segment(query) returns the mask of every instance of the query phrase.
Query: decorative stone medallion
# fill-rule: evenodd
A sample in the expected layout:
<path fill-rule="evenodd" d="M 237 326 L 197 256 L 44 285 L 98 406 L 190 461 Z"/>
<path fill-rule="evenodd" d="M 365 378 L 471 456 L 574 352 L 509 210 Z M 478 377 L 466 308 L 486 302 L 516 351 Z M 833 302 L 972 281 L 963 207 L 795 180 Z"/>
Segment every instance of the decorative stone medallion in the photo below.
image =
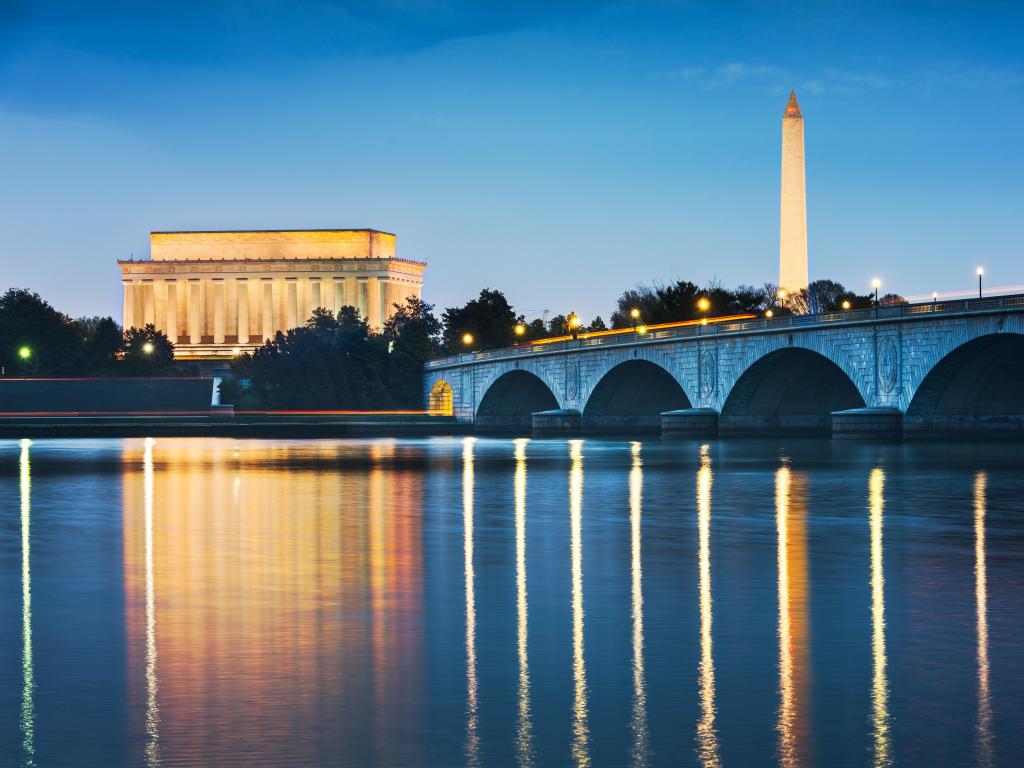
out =
<path fill-rule="evenodd" d="M 879 388 L 882 393 L 890 393 L 895 388 L 898 372 L 898 354 L 894 340 L 890 337 L 885 337 L 880 340 L 878 350 L 878 372 Z"/>
<path fill-rule="evenodd" d="M 566 368 L 566 385 L 565 389 L 567 401 L 574 402 L 578 399 L 580 386 L 580 364 L 578 359 L 569 362 Z"/>
<path fill-rule="evenodd" d="M 700 363 L 701 383 L 700 391 L 703 398 L 709 398 L 714 394 L 716 386 L 716 369 L 714 352 L 708 351 L 702 351 Z"/>

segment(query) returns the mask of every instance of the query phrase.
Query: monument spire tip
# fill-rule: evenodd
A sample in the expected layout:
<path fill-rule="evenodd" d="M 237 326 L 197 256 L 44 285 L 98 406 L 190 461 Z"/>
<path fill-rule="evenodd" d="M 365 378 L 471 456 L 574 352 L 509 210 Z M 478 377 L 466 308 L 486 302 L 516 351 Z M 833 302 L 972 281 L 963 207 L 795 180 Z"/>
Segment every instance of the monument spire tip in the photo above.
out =
<path fill-rule="evenodd" d="M 795 90 L 791 90 L 788 102 L 784 114 L 784 118 L 801 118 L 802 116 L 795 94 Z"/>

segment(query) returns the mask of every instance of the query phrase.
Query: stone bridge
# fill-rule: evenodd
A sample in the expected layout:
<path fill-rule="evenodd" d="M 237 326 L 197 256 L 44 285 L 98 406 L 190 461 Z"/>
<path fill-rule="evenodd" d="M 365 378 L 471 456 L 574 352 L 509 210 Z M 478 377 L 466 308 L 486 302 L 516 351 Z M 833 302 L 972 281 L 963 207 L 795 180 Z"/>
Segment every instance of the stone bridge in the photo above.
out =
<path fill-rule="evenodd" d="M 851 435 L 884 433 L 918 435 L 982 432 L 1024 438 L 1024 294 L 864 309 L 828 314 L 709 323 L 653 331 L 643 335 L 629 333 L 466 354 L 430 361 L 425 368 L 425 399 L 430 409 L 452 414 L 482 431 L 526 431 L 554 426 L 561 431 L 608 432 L 664 431 L 688 434 L 768 430 Z"/>

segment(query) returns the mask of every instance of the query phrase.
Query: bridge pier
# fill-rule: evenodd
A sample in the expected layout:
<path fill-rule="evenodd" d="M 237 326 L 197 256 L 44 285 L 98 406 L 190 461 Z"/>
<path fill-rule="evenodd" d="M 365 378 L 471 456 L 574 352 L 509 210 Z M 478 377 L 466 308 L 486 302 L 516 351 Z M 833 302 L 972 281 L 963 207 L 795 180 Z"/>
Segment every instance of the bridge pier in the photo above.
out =
<path fill-rule="evenodd" d="M 882 407 L 865 407 L 832 412 L 831 417 L 833 439 L 889 439 L 900 440 L 903 436 L 903 412 L 896 408 Z"/>
<path fill-rule="evenodd" d="M 713 437 L 718 436 L 719 415 L 718 411 L 712 408 L 688 408 L 668 411 L 661 413 L 661 432 L 664 437 L 694 438 Z"/>
<path fill-rule="evenodd" d="M 532 431 L 535 436 L 579 435 L 581 429 L 581 412 L 575 409 L 554 409 L 545 411 L 536 412 L 532 414 Z"/>

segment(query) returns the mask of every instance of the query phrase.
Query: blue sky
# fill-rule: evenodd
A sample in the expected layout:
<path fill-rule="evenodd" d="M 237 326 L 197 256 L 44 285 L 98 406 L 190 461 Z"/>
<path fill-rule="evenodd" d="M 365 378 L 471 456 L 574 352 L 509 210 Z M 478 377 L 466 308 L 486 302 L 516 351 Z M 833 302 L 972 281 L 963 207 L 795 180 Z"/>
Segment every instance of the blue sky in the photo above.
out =
<path fill-rule="evenodd" d="M 727 285 L 773 281 L 777 274 L 780 118 L 790 89 L 795 87 L 805 116 L 811 274 L 862 289 L 878 274 L 889 288 L 908 295 L 971 288 L 977 264 L 984 264 L 991 285 L 1024 284 L 1024 46 L 1019 44 L 1024 12 L 1012 3 L 684 3 L 521 2 L 313 0 L 95 2 L 6 0 L 0 6 L 0 284 L 30 287 L 72 315 L 121 312 L 116 258 L 148 255 L 148 232 L 152 229 L 370 227 L 396 232 L 400 256 L 429 261 L 424 296 L 440 308 L 465 301 L 485 286 L 502 289 L 528 316 L 544 309 L 608 317 L 619 292 L 642 281 L 717 278 Z"/>

